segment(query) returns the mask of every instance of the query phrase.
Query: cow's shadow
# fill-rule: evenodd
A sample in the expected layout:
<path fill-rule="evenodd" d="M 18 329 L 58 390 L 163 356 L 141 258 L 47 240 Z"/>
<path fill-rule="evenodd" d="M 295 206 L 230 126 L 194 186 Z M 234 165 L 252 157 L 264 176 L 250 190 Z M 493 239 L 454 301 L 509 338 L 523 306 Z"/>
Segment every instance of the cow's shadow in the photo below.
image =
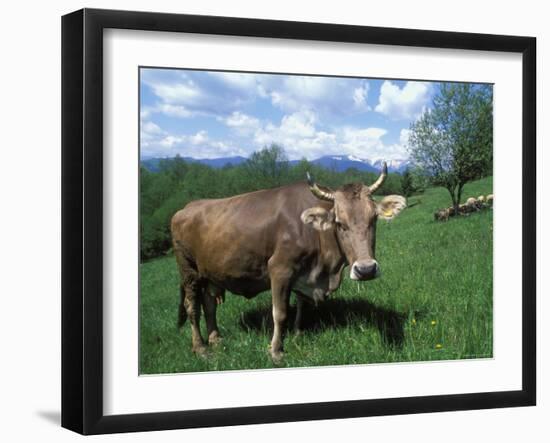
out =
<path fill-rule="evenodd" d="M 338 299 L 334 298 L 321 303 L 317 306 L 306 305 L 303 311 L 302 330 L 315 333 L 330 329 L 367 326 L 377 328 L 383 341 L 389 346 L 398 348 L 402 346 L 404 339 L 404 325 L 409 315 L 392 310 L 379 307 L 365 300 L 356 298 L 346 299 Z M 243 312 L 240 319 L 241 328 L 251 331 L 272 333 L 273 329 L 273 319 L 270 305 Z M 288 318 L 289 329 L 292 330 L 296 312 L 296 307 L 291 305 Z"/>

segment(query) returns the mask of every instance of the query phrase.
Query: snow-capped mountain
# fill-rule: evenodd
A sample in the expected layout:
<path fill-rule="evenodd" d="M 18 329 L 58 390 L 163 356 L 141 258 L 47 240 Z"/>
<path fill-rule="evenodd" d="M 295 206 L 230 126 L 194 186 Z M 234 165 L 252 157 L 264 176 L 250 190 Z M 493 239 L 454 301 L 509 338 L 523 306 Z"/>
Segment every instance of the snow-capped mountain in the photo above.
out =
<path fill-rule="evenodd" d="M 381 170 L 384 159 L 371 160 L 367 158 L 362 158 L 352 155 L 327 155 L 312 161 L 312 163 L 320 165 L 327 168 L 334 169 L 340 172 L 350 168 L 355 168 L 361 171 L 379 172 Z M 410 164 L 410 160 L 400 159 L 395 159 L 393 160 L 387 160 L 388 171 L 402 173 Z"/>
<path fill-rule="evenodd" d="M 396 172 L 400 173 L 404 172 L 407 168 L 411 166 L 410 160 L 402 159 L 395 159 L 391 160 L 386 160 L 389 172 Z M 379 159 L 372 162 L 371 164 L 378 169 L 381 169 L 384 159 Z"/>

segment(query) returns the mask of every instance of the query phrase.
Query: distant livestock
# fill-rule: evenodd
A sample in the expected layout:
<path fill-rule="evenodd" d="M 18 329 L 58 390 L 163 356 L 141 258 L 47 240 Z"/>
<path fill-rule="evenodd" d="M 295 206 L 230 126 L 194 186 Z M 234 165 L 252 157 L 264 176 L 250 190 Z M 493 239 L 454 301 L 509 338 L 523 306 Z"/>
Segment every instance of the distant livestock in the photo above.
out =
<path fill-rule="evenodd" d="M 434 214 L 435 221 L 447 221 L 450 216 L 452 211 L 454 214 L 454 208 L 447 208 L 439 210 Z"/>
<path fill-rule="evenodd" d="M 460 204 L 458 210 L 459 214 L 466 215 L 470 213 L 478 211 L 489 207 L 493 205 L 494 198 L 493 194 L 490 194 L 486 196 L 481 195 L 476 198 L 472 197 L 469 197 L 464 204 Z M 453 207 L 449 207 L 443 209 L 437 210 L 434 214 L 434 219 L 437 221 L 446 221 L 452 216 L 456 215 Z"/>

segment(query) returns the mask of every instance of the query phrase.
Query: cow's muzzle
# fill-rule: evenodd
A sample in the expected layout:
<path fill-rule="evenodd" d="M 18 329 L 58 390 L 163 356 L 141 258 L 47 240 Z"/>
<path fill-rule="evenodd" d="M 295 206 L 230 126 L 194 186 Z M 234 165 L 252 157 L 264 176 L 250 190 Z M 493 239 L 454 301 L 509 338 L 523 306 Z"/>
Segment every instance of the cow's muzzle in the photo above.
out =
<path fill-rule="evenodd" d="M 373 279 L 379 276 L 381 272 L 379 264 L 376 260 L 355 261 L 351 267 L 350 276 L 351 280 L 358 280 L 362 281 L 369 280 Z"/>

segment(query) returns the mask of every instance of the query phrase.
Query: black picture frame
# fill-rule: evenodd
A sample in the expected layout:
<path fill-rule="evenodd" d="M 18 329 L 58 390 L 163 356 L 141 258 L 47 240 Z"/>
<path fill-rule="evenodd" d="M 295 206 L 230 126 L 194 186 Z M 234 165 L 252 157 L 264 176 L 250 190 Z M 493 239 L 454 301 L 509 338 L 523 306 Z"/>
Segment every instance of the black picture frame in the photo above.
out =
<path fill-rule="evenodd" d="M 83 9 L 64 16 L 62 20 L 62 426 L 83 434 L 94 434 L 342 418 L 536 405 L 536 82 L 536 38 L 525 37 L 370 27 L 207 16 Z M 522 223 L 522 390 L 493 392 L 299 404 L 289 404 L 105 416 L 103 410 L 103 301 L 102 297 L 103 237 L 103 111 L 103 31 L 108 28 L 324 41 L 507 52 L 522 54 L 522 87 Z"/>

